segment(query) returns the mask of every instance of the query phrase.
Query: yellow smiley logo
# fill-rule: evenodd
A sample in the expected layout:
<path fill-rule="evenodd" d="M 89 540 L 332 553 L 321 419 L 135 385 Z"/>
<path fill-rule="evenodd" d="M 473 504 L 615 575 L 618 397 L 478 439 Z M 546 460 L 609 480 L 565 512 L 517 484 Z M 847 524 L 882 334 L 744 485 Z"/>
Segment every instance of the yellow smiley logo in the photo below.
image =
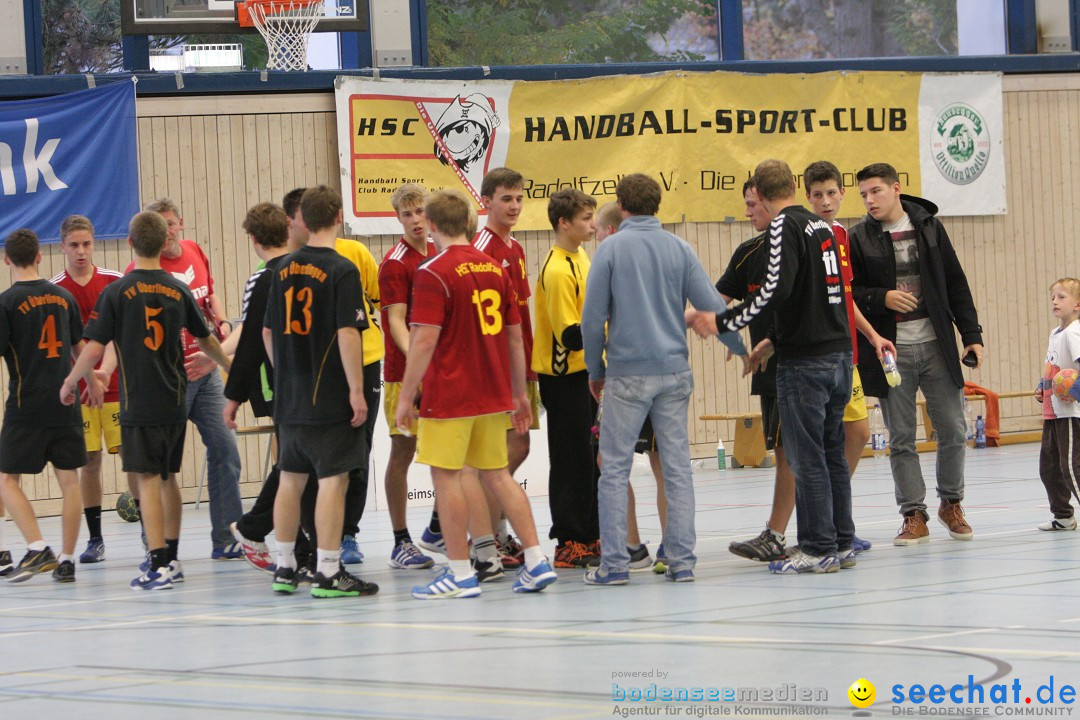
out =
<path fill-rule="evenodd" d="M 851 685 L 848 690 L 848 698 L 852 705 L 857 708 L 866 708 L 873 704 L 876 698 L 876 689 L 874 685 L 864 678 L 860 678 Z"/>

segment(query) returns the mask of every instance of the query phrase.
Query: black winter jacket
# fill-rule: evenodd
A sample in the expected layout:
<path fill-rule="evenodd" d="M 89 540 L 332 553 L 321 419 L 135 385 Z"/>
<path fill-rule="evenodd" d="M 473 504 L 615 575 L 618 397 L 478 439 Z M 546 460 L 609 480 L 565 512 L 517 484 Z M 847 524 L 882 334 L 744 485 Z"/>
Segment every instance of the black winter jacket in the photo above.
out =
<path fill-rule="evenodd" d="M 983 344 L 982 332 L 966 276 L 943 225 L 933 216 L 937 209 L 934 204 L 921 198 L 901 194 L 901 202 L 916 232 L 923 298 L 935 333 L 946 358 L 952 378 L 958 388 L 963 388 L 964 380 L 953 325 L 959 330 L 963 345 Z M 896 289 L 896 270 L 894 248 L 878 221 L 868 215 L 849 230 L 852 259 L 854 300 L 879 334 L 894 342 L 896 338 L 896 314 L 885 306 L 886 291 Z M 859 369 L 865 394 L 876 397 L 886 397 L 889 390 L 881 365 L 868 341 L 859 335 Z"/>

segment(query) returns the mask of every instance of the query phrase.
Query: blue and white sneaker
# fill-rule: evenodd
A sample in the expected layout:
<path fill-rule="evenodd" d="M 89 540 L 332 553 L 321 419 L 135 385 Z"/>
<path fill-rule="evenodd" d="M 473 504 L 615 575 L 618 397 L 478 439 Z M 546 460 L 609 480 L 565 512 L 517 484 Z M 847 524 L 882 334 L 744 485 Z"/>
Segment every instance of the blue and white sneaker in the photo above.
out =
<path fill-rule="evenodd" d="M 558 577 L 547 560 L 543 560 L 531 570 L 523 566 L 518 572 L 512 587 L 513 592 L 522 593 L 539 592 L 549 585 L 557 581 Z"/>
<path fill-rule="evenodd" d="M 446 545 L 442 533 L 437 533 L 433 532 L 426 526 L 420 540 L 416 543 L 419 547 L 430 552 L 434 552 L 439 554 L 446 555 Z"/>
<path fill-rule="evenodd" d="M 684 568 L 676 570 L 672 567 L 668 567 L 665 573 L 665 578 L 667 581 L 679 583 L 690 582 L 695 582 L 695 575 L 693 569 L 689 568 Z"/>
<path fill-rule="evenodd" d="M 129 586 L 134 590 L 144 590 L 148 591 L 157 590 L 167 590 L 173 588 L 173 582 L 168 567 L 162 567 L 155 570 L 149 570 L 142 575 L 132 580 Z"/>
<path fill-rule="evenodd" d="M 364 562 L 364 555 L 359 549 L 355 536 L 349 535 L 345 535 L 342 540 L 340 550 L 340 560 L 342 564 L 359 564 Z"/>
<path fill-rule="evenodd" d="M 853 536 L 852 541 L 852 548 L 856 554 L 858 554 L 871 549 L 872 545 L 870 541 L 864 540 Z"/>
<path fill-rule="evenodd" d="M 443 599 L 479 597 L 481 593 L 478 578 L 474 575 L 467 579 L 459 581 L 447 570 L 426 586 L 415 586 L 412 590 L 412 596 L 417 599 Z"/>
<path fill-rule="evenodd" d="M 223 560 L 240 559 L 244 557 L 244 553 L 243 548 L 239 542 L 233 542 L 223 547 L 217 548 L 213 548 L 211 556 L 211 560 Z"/>
<path fill-rule="evenodd" d="M 92 564 L 104 561 L 106 558 L 105 546 L 102 538 L 90 538 L 86 548 L 80 556 L 79 559 L 80 564 Z"/>
<path fill-rule="evenodd" d="M 145 574 L 151 570 L 151 558 L 148 552 L 147 552 L 143 560 L 140 564 L 138 568 L 140 572 Z"/>
<path fill-rule="evenodd" d="M 775 574 L 832 573 L 840 570 L 840 559 L 834 554 L 823 556 L 813 556 L 795 548 L 791 548 L 786 559 L 769 562 L 769 570 Z"/>
<path fill-rule="evenodd" d="M 584 580 L 585 584 L 596 585 L 624 585 L 628 583 L 629 579 L 629 571 L 610 571 L 601 566 L 587 569 L 584 575 Z"/>
<path fill-rule="evenodd" d="M 839 551 L 837 556 L 840 564 L 840 568 L 845 569 L 849 569 L 855 567 L 857 563 L 856 553 L 858 552 L 853 547 L 848 549 Z"/>
<path fill-rule="evenodd" d="M 411 542 L 404 542 L 395 546 L 388 562 L 388 567 L 396 569 L 424 569 L 432 567 L 435 561 L 430 557 L 421 553 L 419 549 Z"/>
<path fill-rule="evenodd" d="M 169 563 L 168 568 L 171 580 L 174 584 L 184 582 L 184 577 L 183 566 L 179 560 L 174 560 Z"/>

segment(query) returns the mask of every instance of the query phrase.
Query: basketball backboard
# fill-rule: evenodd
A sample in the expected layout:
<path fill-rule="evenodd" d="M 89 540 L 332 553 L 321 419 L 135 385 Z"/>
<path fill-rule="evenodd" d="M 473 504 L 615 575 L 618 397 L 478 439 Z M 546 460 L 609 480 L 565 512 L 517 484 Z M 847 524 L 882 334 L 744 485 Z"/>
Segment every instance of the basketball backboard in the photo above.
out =
<path fill-rule="evenodd" d="M 121 0 L 122 33 L 132 35 L 165 35 L 231 33 L 250 31 L 237 25 L 234 0 Z M 316 27 L 316 32 L 337 31 L 359 31 L 368 30 L 367 0 L 323 0 L 325 4 L 325 14 Z"/>

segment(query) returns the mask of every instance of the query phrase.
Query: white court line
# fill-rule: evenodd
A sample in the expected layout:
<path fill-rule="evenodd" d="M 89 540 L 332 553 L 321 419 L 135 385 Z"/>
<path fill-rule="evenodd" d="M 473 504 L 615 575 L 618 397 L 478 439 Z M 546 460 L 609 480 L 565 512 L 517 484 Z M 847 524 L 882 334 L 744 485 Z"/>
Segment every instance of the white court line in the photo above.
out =
<path fill-rule="evenodd" d="M 987 628 L 977 629 L 944 633 L 938 633 L 927 635 L 911 637 L 900 637 L 887 640 L 873 641 L 872 645 L 888 645 L 896 643 L 913 642 L 930 639 L 990 633 L 1021 628 L 1025 626 L 1014 626 Z"/>

